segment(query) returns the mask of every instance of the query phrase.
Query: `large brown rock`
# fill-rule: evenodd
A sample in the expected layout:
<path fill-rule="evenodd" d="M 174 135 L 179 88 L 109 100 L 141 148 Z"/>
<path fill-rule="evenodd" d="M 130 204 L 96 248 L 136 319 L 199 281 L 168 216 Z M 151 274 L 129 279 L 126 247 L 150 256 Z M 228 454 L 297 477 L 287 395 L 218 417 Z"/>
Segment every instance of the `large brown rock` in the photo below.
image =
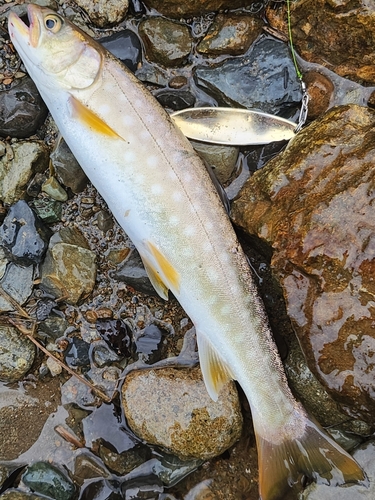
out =
<path fill-rule="evenodd" d="M 252 176 L 242 190 L 238 199 L 234 204 L 232 214 L 235 223 L 249 233 L 257 236 L 273 247 L 272 266 L 282 285 L 288 311 L 310 367 L 336 400 L 342 403 L 347 412 L 370 423 L 375 423 L 375 223 L 374 211 L 375 193 L 375 111 L 354 104 L 335 108 L 298 134 L 285 151 Z"/>
<path fill-rule="evenodd" d="M 364 81 L 371 84 L 375 84 L 375 2 L 366 0 L 300 0 L 296 2 L 291 2 L 291 22 L 294 44 L 297 51 L 303 58 L 311 62 L 322 64 L 340 75 L 360 82 Z M 267 18 L 273 26 L 287 34 L 286 13 L 284 9 L 273 10 L 269 7 Z"/>

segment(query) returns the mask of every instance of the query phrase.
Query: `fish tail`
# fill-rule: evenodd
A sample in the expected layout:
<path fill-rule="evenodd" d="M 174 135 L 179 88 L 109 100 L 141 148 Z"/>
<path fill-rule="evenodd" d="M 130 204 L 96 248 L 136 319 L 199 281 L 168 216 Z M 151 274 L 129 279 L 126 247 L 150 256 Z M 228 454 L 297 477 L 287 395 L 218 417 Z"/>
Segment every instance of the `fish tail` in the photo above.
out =
<path fill-rule="evenodd" d="M 332 439 L 326 433 L 321 427 L 306 417 L 306 424 L 304 432 L 298 439 L 287 439 L 277 445 L 256 434 L 258 452 L 259 474 L 259 488 L 261 500 L 282 500 L 291 488 L 302 489 L 302 480 L 304 476 L 313 480 L 320 484 L 335 486 L 346 483 L 360 483 L 367 487 L 368 483 L 367 477 L 355 460 Z M 253 423 L 256 431 L 256 422 Z"/>

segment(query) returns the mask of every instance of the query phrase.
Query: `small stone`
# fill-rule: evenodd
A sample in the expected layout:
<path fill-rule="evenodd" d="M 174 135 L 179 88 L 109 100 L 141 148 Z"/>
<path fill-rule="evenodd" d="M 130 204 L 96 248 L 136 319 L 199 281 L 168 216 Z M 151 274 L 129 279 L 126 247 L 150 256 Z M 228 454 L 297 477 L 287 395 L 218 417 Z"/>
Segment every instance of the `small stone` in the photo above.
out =
<path fill-rule="evenodd" d="M 44 192 L 54 200 L 63 202 L 67 200 L 68 198 L 66 191 L 65 191 L 56 179 L 55 177 L 49 177 L 44 183 L 42 186 L 42 191 Z"/>
<path fill-rule="evenodd" d="M 160 446 L 183 459 L 192 458 L 208 459 L 219 455 L 231 446 L 240 437 L 242 425 L 242 417 L 237 392 L 233 383 L 227 384 L 220 393 L 218 401 L 214 402 L 208 394 L 198 368 L 192 369 L 163 368 L 156 370 L 131 371 L 127 376 L 122 389 L 122 402 L 128 423 L 133 432 L 148 443 Z"/>
<path fill-rule="evenodd" d="M 22 266 L 9 261 L 4 274 L 0 281 L 0 285 L 3 290 L 14 299 L 17 304 L 22 305 L 27 301 L 32 292 L 34 283 L 34 266 Z M 0 295 L 0 312 L 14 311 L 14 306 L 4 297 Z"/>
<path fill-rule="evenodd" d="M 51 162 L 57 176 L 59 178 L 63 185 L 71 189 L 75 193 L 79 193 L 83 191 L 87 185 L 88 181 L 87 177 L 68 146 L 62 137 L 60 136 L 57 141 L 54 149 L 50 156 Z"/>
<path fill-rule="evenodd" d="M 135 32 L 131 30 L 125 29 L 110 36 L 101 38 L 99 42 L 118 59 L 120 60 L 134 73 L 138 67 L 142 59 L 142 47 L 139 39 Z"/>
<path fill-rule="evenodd" d="M 110 262 L 115 265 L 119 265 L 120 264 L 126 259 L 130 252 L 130 248 L 126 247 L 124 248 L 116 249 L 112 249 L 108 252 L 108 256 L 107 257 Z"/>
<path fill-rule="evenodd" d="M 0 380 L 3 382 L 15 382 L 21 380 L 30 369 L 34 361 L 35 355 L 35 346 L 26 336 L 21 334 L 17 329 L 11 326 L 0 325 Z"/>
<path fill-rule="evenodd" d="M 135 342 L 136 352 L 139 359 L 148 364 L 153 364 L 161 359 L 161 351 L 163 336 L 163 332 L 158 326 L 154 324 L 150 324 L 143 330 L 138 334 Z"/>
<path fill-rule="evenodd" d="M 224 146 L 209 144 L 191 140 L 192 145 L 197 152 L 213 170 L 214 173 L 220 183 L 224 185 L 229 181 L 234 170 L 235 169 L 239 153 L 239 148 L 234 146 Z"/>
<path fill-rule="evenodd" d="M 53 358 L 48 356 L 47 359 L 46 364 L 52 376 L 54 377 L 61 374 L 62 372 L 62 366 Z"/>
<path fill-rule="evenodd" d="M 263 21 L 257 17 L 229 14 L 218 14 L 210 28 L 207 34 L 199 44 L 197 48 L 198 52 L 216 56 L 222 54 L 237 55 L 244 54 L 261 33 L 263 25 Z"/>
<path fill-rule="evenodd" d="M 45 224 L 51 224 L 60 221 L 62 216 L 62 203 L 58 201 L 54 200 L 50 200 L 45 198 L 40 198 L 35 200 L 32 204 L 36 213 Z"/>
<path fill-rule="evenodd" d="M 331 80 L 326 76 L 316 71 L 311 71 L 304 74 L 304 79 L 309 97 L 308 112 L 308 116 L 310 119 L 314 119 L 326 112 L 329 107 L 331 97 L 334 91 L 334 86 Z"/>
<path fill-rule="evenodd" d="M 98 227 L 101 231 L 106 232 L 111 229 L 113 228 L 113 217 L 105 210 L 100 210 L 97 214 L 96 218 Z"/>
<path fill-rule="evenodd" d="M 23 483 L 35 492 L 45 495 L 56 500 L 72 500 L 75 494 L 75 488 L 73 483 L 66 473 L 55 466 L 47 462 L 37 462 L 27 467 L 27 468 L 22 477 Z"/>
<path fill-rule="evenodd" d="M 42 259 L 46 251 L 50 234 L 50 230 L 46 227 L 24 200 L 20 200 L 11 207 L 0 229 L 0 244 L 12 260 L 22 265 L 29 265 L 35 263 L 39 263 Z"/>
<path fill-rule="evenodd" d="M 131 353 L 131 340 L 132 332 L 129 326 L 121 319 L 105 319 L 104 318 L 96 320 L 96 329 L 102 339 L 119 355 L 123 357 L 130 357 Z"/>
<path fill-rule="evenodd" d="M 195 102 L 195 98 L 193 94 L 188 91 L 172 91 L 167 89 L 162 91 L 155 94 L 155 96 L 160 103 L 164 108 L 168 108 L 175 111 L 181 110 L 190 107 L 194 107 Z"/>
<path fill-rule="evenodd" d="M 175 89 L 179 89 L 186 85 L 187 85 L 188 81 L 186 77 L 181 75 L 179 75 L 171 78 L 169 82 L 169 87 Z"/>
<path fill-rule="evenodd" d="M 129 4 L 127 0 L 77 0 L 77 4 L 86 11 L 92 22 L 99 28 L 103 28 L 119 24 L 123 21 L 127 13 Z"/>
<path fill-rule="evenodd" d="M 47 146 L 41 141 L 22 141 L 13 144 L 11 150 L 13 158 L 9 158 L 7 154 L 0 158 L 0 198 L 4 203 L 11 204 L 22 198 L 24 198 L 29 181 L 37 172 L 43 172 L 48 168 L 49 158 L 49 152 Z"/>
<path fill-rule="evenodd" d="M 6 137 L 9 136 L 19 138 L 24 138 L 32 136 L 44 122 L 48 114 L 48 110 L 37 89 L 31 78 L 27 76 L 8 89 L 0 92 L 0 136 Z M 6 80 L 3 80 L 3 84 L 7 85 Z"/>
<path fill-rule="evenodd" d="M 146 56 L 152 61 L 157 62 L 167 67 L 172 66 L 177 66 L 183 64 L 187 59 L 191 51 L 192 45 L 192 38 L 189 28 L 185 25 L 160 17 L 154 17 L 141 22 L 139 29 L 139 33 L 145 45 L 146 51 Z"/>
<path fill-rule="evenodd" d="M 119 268 L 112 273 L 112 277 L 117 280 L 125 283 L 136 290 L 149 295 L 157 295 L 157 294 L 149 279 L 138 252 L 134 248 L 127 258 Z"/>

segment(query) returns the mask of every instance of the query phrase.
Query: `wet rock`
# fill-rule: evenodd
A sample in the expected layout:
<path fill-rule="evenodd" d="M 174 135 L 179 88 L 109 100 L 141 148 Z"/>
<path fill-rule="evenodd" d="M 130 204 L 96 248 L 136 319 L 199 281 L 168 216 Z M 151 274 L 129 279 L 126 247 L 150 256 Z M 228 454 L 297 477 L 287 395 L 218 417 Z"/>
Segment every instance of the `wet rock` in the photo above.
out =
<path fill-rule="evenodd" d="M 42 187 L 42 191 L 48 195 L 48 196 L 54 200 L 62 202 L 66 201 L 68 198 L 68 196 L 66 192 L 59 183 L 56 179 L 55 177 L 50 177 L 43 183 Z"/>
<path fill-rule="evenodd" d="M 27 467 L 27 468 L 22 477 L 23 483 L 35 492 L 45 495 L 56 500 L 72 500 L 75 494 L 75 486 L 69 477 L 63 472 L 55 466 L 47 462 L 37 462 Z"/>
<path fill-rule="evenodd" d="M 39 263 L 42 259 L 46 251 L 50 234 L 50 230 L 46 227 L 24 200 L 20 200 L 11 207 L 0 228 L 0 243 L 10 259 L 22 265 L 29 265 L 35 263 Z"/>
<path fill-rule="evenodd" d="M 146 271 L 144 267 L 139 253 L 134 249 L 129 254 L 127 258 L 119 268 L 112 273 L 112 276 L 115 280 L 125 282 L 129 286 L 140 292 L 150 295 L 157 295 L 157 294 L 149 279 Z"/>
<path fill-rule="evenodd" d="M 228 59 L 218 66 L 213 67 L 197 66 L 195 77 L 196 83 L 217 100 L 220 105 L 254 108 L 273 114 L 281 114 L 285 117 L 290 117 L 299 108 L 301 97 L 300 86 L 290 54 L 288 46 L 282 42 L 271 38 L 263 37 L 253 45 L 253 48 L 249 54 L 242 57 Z M 274 65 L 277 59 L 278 64 Z"/>
<path fill-rule="evenodd" d="M 371 84 L 375 84 L 375 55 L 373 48 L 375 41 L 375 3 L 364 0 L 355 0 L 348 2 L 334 2 L 330 0 L 303 0 L 291 4 L 291 22 L 293 37 L 293 42 L 298 53 L 306 60 L 320 64 L 334 70 L 338 74 L 356 81 L 364 81 Z M 285 12 L 281 10 L 276 10 L 276 19 L 272 19 L 272 24 L 287 33 L 286 19 Z"/>
<path fill-rule="evenodd" d="M 174 111 L 181 110 L 190 107 L 194 107 L 195 101 L 195 96 L 188 91 L 177 91 L 165 90 L 157 93 L 155 96 L 160 103 L 164 108 L 168 108 Z"/>
<path fill-rule="evenodd" d="M 88 179 L 86 175 L 75 158 L 69 147 L 61 136 L 60 136 L 54 149 L 50 156 L 52 164 L 57 176 L 65 186 L 70 188 L 75 193 L 79 193 L 83 191 L 87 185 Z"/>
<path fill-rule="evenodd" d="M 17 329 L 11 326 L 0 325 L 0 380 L 3 382 L 15 382 L 22 379 L 25 374 L 29 371 L 33 363 L 35 355 L 35 346 L 26 336 L 21 334 Z"/>
<path fill-rule="evenodd" d="M 4 203 L 11 204 L 25 196 L 26 189 L 29 182 L 33 175 L 38 172 L 42 172 L 48 168 L 49 154 L 48 149 L 44 143 L 40 141 L 36 141 L 30 142 L 22 141 L 12 145 L 9 153 L 0 158 L 0 198 Z"/>
<path fill-rule="evenodd" d="M 43 319 L 38 327 L 38 334 L 41 336 L 45 336 L 45 335 L 54 341 L 63 336 L 65 332 L 69 326 L 69 324 L 65 318 L 54 316 Z"/>
<path fill-rule="evenodd" d="M 299 495 L 299 500 L 358 500 L 372 500 L 375 495 L 375 441 L 370 441 L 356 450 L 353 454 L 353 456 L 366 473 L 369 480 L 369 486 L 368 488 L 362 485 L 353 484 L 335 488 L 322 484 L 313 483 L 306 488 L 304 492 Z"/>
<path fill-rule="evenodd" d="M 122 476 L 130 472 L 134 469 L 142 464 L 145 460 L 145 455 L 144 450 L 135 448 L 120 454 L 102 444 L 99 449 L 99 455 L 109 470 L 117 474 Z"/>
<path fill-rule="evenodd" d="M 178 0 L 146 0 L 145 3 L 148 8 L 155 9 L 162 14 L 168 17 L 177 18 L 195 16 L 199 16 L 209 12 L 222 11 L 220 10 L 229 9 L 233 10 L 239 8 L 243 8 L 244 5 L 243 0 L 189 0 L 189 2 L 182 2 Z M 249 0 L 246 5 L 258 4 L 260 3 L 253 0 Z"/>
<path fill-rule="evenodd" d="M 121 23 L 124 19 L 127 13 L 129 3 L 128 0 L 77 0 L 77 4 L 86 11 L 92 22 L 99 28 L 103 28 L 115 25 Z"/>
<path fill-rule="evenodd" d="M 38 216 L 43 222 L 47 224 L 51 224 L 60 221 L 62 216 L 62 203 L 58 201 L 45 198 L 40 198 L 33 201 L 32 205 L 34 210 Z"/>
<path fill-rule="evenodd" d="M 47 177 L 44 173 L 36 173 L 35 175 L 30 181 L 27 186 L 26 192 L 28 196 L 35 198 L 38 196 L 41 191 L 42 186 L 45 181 L 46 181 Z"/>
<path fill-rule="evenodd" d="M 161 349 L 163 337 L 164 332 L 155 324 L 150 324 L 144 329 L 140 332 L 135 341 L 135 348 L 139 359 L 148 364 L 153 364 L 161 359 Z"/>
<path fill-rule="evenodd" d="M 310 369 L 349 414 L 374 425 L 375 395 L 373 390 L 375 339 L 374 319 L 375 293 L 373 277 L 374 269 L 375 227 L 372 216 L 374 199 L 374 171 L 371 167 L 375 161 L 374 140 L 375 113 L 368 108 L 352 105 L 335 108 L 298 134 L 283 152 L 250 178 L 234 203 L 232 213 L 235 223 L 252 235 L 256 235 L 273 247 L 272 267 L 282 286 L 288 312 L 300 341 Z"/>
<path fill-rule="evenodd" d="M 21 266 L 10 261 L 7 266 L 4 274 L 0 281 L 0 286 L 17 304 L 22 305 L 27 301 L 32 292 L 34 283 L 34 266 Z M 0 312 L 14 311 L 15 307 L 7 298 L 0 295 Z"/>
<path fill-rule="evenodd" d="M 16 489 L 10 489 L 1 494 L 0 497 L 1 500 L 36 500 L 45 499 L 45 497 L 44 496 L 40 496 L 32 493 L 28 493 L 24 491 Z"/>
<path fill-rule="evenodd" d="M 245 53 L 260 34 L 262 30 L 263 23 L 261 19 L 249 16 L 225 14 L 218 14 L 210 28 L 207 34 L 198 45 L 197 50 L 201 53 L 214 56 L 222 54 L 237 55 Z"/>
<path fill-rule="evenodd" d="M 326 76 L 316 71 L 311 71 L 303 75 L 309 97 L 308 110 L 308 115 L 309 119 L 314 119 L 320 116 L 330 108 L 330 100 L 334 90 L 334 86 L 331 80 Z"/>
<path fill-rule="evenodd" d="M 131 353 L 131 337 L 132 333 L 130 327 L 125 322 L 120 319 L 98 319 L 96 322 L 96 328 L 101 337 L 119 356 L 126 357 L 130 357 Z"/>
<path fill-rule="evenodd" d="M 76 458 L 74 464 L 74 476 L 75 482 L 81 485 L 85 482 L 83 481 L 93 478 L 102 477 L 106 477 L 109 475 L 98 458 L 94 455 L 84 450 Z"/>
<path fill-rule="evenodd" d="M 134 73 L 142 59 L 142 49 L 140 41 L 136 33 L 128 29 L 125 29 L 110 36 L 101 38 L 100 43 L 116 57 L 120 60 Z"/>
<path fill-rule="evenodd" d="M 124 496 L 126 495 L 129 499 L 134 498 L 143 498 L 151 500 L 158 500 L 160 497 L 159 493 L 163 493 L 164 489 L 162 483 L 155 474 L 151 474 L 148 476 L 143 476 L 130 479 L 124 482 L 121 486 L 122 492 Z"/>
<path fill-rule="evenodd" d="M 151 61 L 157 62 L 167 67 L 172 66 L 177 66 L 184 63 L 189 55 L 192 47 L 192 38 L 189 28 L 185 25 L 160 17 L 154 17 L 141 22 L 139 29 L 139 33 L 145 45 L 146 55 Z"/>
<path fill-rule="evenodd" d="M 164 368 L 165 369 L 133 371 L 127 375 L 122 391 L 122 401 L 127 420 L 134 433 L 149 443 L 161 446 L 181 458 L 196 458 L 207 459 L 221 454 L 239 438 L 241 432 L 242 420 L 237 393 L 233 384 L 228 384 L 221 393 L 218 402 L 214 403 L 208 394 L 198 368 L 189 370 L 184 369 Z"/>
<path fill-rule="evenodd" d="M 34 134 L 44 122 L 48 114 L 48 110 L 37 89 L 34 83 L 30 77 L 26 76 L 8 90 L 0 91 L 0 136 L 6 137 L 25 138 L 29 137 Z"/>
<path fill-rule="evenodd" d="M 191 142 L 194 148 L 199 154 L 213 170 L 219 182 L 224 185 L 228 182 L 236 166 L 239 153 L 239 148 L 237 147 L 215 145 L 191 140 Z"/>
<path fill-rule="evenodd" d="M 65 360 L 69 367 L 73 368 L 89 366 L 90 362 L 89 354 L 90 344 L 77 337 L 73 337 L 70 342 L 69 346 L 65 352 Z"/>
<path fill-rule="evenodd" d="M 71 304 L 75 304 L 81 299 L 89 294 L 92 290 L 95 284 L 96 272 L 96 254 L 87 248 L 87 243 L 81 232 L 76 228 L 63 228 L 51 238 L 46 257 L 41 268 L 41 288 L 47 292 L 57 298 L 62 298 Z"/>
<path fill-rule="evenodd" d="M 101 479 L 97 480 L 94 480 L 86 483 L 81 491 L 80 500 L 123 500 L 124 496 L 119 493 L 117 485 L 112 485 L 110 481 L 105 479 Z"/>

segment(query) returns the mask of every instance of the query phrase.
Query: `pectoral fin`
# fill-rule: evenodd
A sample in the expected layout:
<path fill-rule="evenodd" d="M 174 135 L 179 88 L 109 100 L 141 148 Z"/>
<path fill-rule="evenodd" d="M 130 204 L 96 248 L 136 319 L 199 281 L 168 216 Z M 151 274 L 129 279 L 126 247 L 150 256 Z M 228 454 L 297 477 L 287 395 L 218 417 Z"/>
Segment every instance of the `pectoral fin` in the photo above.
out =
<path fill-rule="evenodd" d="M 101 134 L 105 135 L 109 137 L 117 138 L 121 138 L 117 133 L 96 114 L 86 106 L 73 96 L 71 95 L 69 98 L 69 102 L 72 108 L 72 116 L 88 127 L 92 130 Z"/>
<path fill-rule="evenodd" d="M 197 332 L 197 339 L 200 365 L 204 381 L 208 392 L 211 398 L 215 401 L 217 401 L 219 393 L 225 384 L 234 378 L 229 368 L 222 360 L 203 335 L 202 335 Z"/>

